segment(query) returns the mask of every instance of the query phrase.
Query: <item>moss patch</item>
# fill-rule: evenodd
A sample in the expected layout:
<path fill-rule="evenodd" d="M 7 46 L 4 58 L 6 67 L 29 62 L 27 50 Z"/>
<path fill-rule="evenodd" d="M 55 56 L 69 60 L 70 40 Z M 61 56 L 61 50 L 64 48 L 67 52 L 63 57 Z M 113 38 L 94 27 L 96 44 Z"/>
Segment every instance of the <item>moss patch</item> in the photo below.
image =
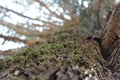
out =
<path fill-rule="evenodd" d="M 12 69 L 13 71 L 13 68 L 20 70 L 20 73 L 24 73 L 24 76 L 28 70 L 28 73 L 31 70 L 34 72 L 30 74 L 32 75 L 36 75 L 44 73 L 50 70 L 51 68 L 59 66 L 63 66 L 66 67 L 76 65 L 80 67 L 79 69 L 82 69 L 84 65 L 85 68 L 91 68 L 94 63 L 95 63 L 98 58 L 97 54 L 95 53 L 91 47 L 85 44 L 84 37 L 82 37 L 76 34 L 70 35 L 67 33 L 61 33 L 61 35 L 60 36 L 56 36 L 48 41 L 47 43 L 40 43 L 33 47 L 26 48 L 23 52 L 22 50 L 21 53 L 15 55 L 8 59 L 0 60 L 0 71 L 4 71 Z M 39 78 L 41 79 L 35 79 L 38 80 L 44 80 L 44 78 Z"/>

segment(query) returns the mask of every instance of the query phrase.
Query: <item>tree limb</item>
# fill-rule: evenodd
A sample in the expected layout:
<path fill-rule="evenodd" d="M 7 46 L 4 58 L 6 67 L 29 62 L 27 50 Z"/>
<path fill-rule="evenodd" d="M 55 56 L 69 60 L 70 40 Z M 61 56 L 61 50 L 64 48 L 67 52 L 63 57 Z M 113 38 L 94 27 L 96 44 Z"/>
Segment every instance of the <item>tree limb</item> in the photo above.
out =
<path fill-rule="evenodd" d="M 37 2 L 42 6 L 45 7 L 52 15 L 56 15 L 54 16 L 65 21 L 69 21 L 67 19 L 66 20 L 62 14 L 61 15 L 57 15 L 56 13 L 49 9 L 49 7 L 43 2 L 39 0 L 33 0 Z"/>
<path fill-rule="evenodd" d="M 3 38 L 4 38 L 4 40 L 16 42 L 23 42 L 24 44 L 28 44 L 29 46 L 33 46 L 34 45 L 38 42 L 46 42 L 48 40 L 44 38 L 40 38 L 39 40 L 23 40 L 15 37 L 7 36 L 0 34 L 0 37 Z"/>
<path fill-rule="evenodd" d="M 98 27 L 102 29 L 103 29 L 101 25 L 100 18 L 100 10 L 101 4 L 101 0 L 99 0 L 97 13 L 97 17 Z"/>
<path fill-rule="evenodd" d="M 47 22 L 46 21 L 35 18 L 32 18 L 28 16 L 26 16 L 13 10 L 0 6 L 0 8 L 5 10 L 8 11 L 12 12 L 24 18 L 29 18 L 27 19 L 39 21 L 45 23 L 43 22 Z"/>
<path fill-rule="evenodd" d="M 17 25 L 14 25 L 10 23 L 7 23 L 8 22 L 2 21 L 1 19 L 0 22 L 1 25 L 7 26 L 9 28 L 15 31 L 17 34 L 25 35 L 25 36 L 47 36 L 47 35 L 53 35 L 55 33 L 60 31 L 60 27 L 54 27 L 54 26 L 51 26 L 52 28 L 50 30 L 43 30 L 41 33 L 40 31 L 34 30 L 35 31 L 27 30 L 26 28 L 19 28 L 20 26 Z M 54 27 L 54 28 L 53 27 Z"/>

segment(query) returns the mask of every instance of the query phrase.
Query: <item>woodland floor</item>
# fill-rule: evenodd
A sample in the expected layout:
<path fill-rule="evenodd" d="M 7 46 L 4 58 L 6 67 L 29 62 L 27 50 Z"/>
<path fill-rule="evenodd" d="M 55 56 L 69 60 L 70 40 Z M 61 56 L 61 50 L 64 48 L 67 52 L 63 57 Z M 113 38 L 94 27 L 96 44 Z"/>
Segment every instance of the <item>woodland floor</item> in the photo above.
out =
<path fill-rule="evenodd" d="M 84 80 L 85 77 L 90 76 L 86 73 L 90 72 L 91 74 L 91 75 L 95 76 L 97 69 L 95 66 L 99 59 L 97 54 L 92 47 L 88 45 L 85 41 L 85 37 L 75 34 L 64 33 L 60 33 L 59 36 L 55 36 L 45 43 L 39 43 L 33 47 L 29 47 L 22 50 L 18 53 L 14 55 L 9 58 L 3 59 L 0 60 L 0 80 Z M 93 68 L 95 69 L 91 71 L 89 70 Z M 87 72 L 85 71 L 88 70 Z"/>

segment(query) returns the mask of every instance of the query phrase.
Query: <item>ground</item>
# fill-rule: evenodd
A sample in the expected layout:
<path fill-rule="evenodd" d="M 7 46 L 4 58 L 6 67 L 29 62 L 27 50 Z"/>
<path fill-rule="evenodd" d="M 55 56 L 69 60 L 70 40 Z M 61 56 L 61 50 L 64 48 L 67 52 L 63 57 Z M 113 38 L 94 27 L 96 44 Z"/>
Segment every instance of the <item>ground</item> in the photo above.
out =
<path fill-rule="evenodd" d="M 89 75 L 85 73 L 86 70 L 94 76 L 95 75 L 95 71 L 97 71 L 98 70 L 93 71 L 95 70 L 90 71 L 90 69 L 95 69 L 95 65 L 99 60 L 99 58 L 97 54 L 94 50 L 85 40 L 86 37 L 84 36 L 79 35 L 75 33 L 71 34 L 72 33 L 62 32 L 64 33 L 60 33 L 60 34 L 53 37 L 47 42 L 43 43 L 39 43 L 34 46 L 26 48 L 22 50 L 18 53 L 14 55 L 9 58 L 0 60 L 0 80 L 84 80 L 82 79 Z"/>

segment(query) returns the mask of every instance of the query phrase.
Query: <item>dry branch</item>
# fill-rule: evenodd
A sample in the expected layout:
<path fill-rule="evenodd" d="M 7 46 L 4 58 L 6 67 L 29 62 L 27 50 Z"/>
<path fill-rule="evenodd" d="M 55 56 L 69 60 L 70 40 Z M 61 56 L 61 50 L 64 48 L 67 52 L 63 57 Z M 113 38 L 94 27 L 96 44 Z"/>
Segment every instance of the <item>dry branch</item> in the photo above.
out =
<path fill-rule="evenodd" d="M 38 43 L 39 42 L 44 42 L 48 41 L 44 38 L 42 38 L 38 40 L 23 40 L 15 37 L 7 36 L 0 34 L 0 37 L 3 38 L 4 38 L 4 40 L 16 42 L 23 42 L 25 44 L 29 44 L 27 45 L 32 46 Z"/>
<path fill-rule="evenodd" d="M 25 42 L 25 40 L 22 40 L 18 38 L 14 37 L 7 36 L 0 34 L 0 37 L 3 38 L 4 38 L 4 40 L 12 41 L 17 42 Z"/>
<path fill-rule="evenodd" d="M 43 20 L 36 18 L 32 18 L 23 14 L 10 9 L 6 8 L 2 6 L 0 6 L 0 8 L 6 11 L 9 11 L 14 13 L 24 18 L 28 18 L 27 19 L 39 21 L 45 23 L 50 23 Z"/>
<path fill-rule="evenodd" d="M 6 10 L 6 11 L 10 11 L 16 14 L 25 18 L 31 19 L 34 20 L 41 21 L 38 19 L 32 18 L 24 15 L 13 10 L 0 6 L 0 8 Z"/>
<path fill-rule="evenodd" d="M 66 20 L 62 14 L 60 15 L 59 15 L 50 9 L 49 8 L 45 3 L 39 0 L 33 0 L 37 2 L 42 6 L 45 7 L 50 13 L 56 17 L 65 21 L 69 21 L 67 19 Z"/>
<path fill-rule="evenodd" d="M 21 26 L 17 25 L 14 25 L 10 23 L 0 20 L 0 24 L 6 26 L 11 29 L 13 30 L 18 34 L 24 35 L 27 36 L 46 36 L 52 34 L 53 34 L 60 31 L 60 28 L 58 27 L 51 28 L 50 30 L 43 30 L 42 32 L 35 30 L 33 31 L 23 27 L 24 28 L 18 28 Z"/>

